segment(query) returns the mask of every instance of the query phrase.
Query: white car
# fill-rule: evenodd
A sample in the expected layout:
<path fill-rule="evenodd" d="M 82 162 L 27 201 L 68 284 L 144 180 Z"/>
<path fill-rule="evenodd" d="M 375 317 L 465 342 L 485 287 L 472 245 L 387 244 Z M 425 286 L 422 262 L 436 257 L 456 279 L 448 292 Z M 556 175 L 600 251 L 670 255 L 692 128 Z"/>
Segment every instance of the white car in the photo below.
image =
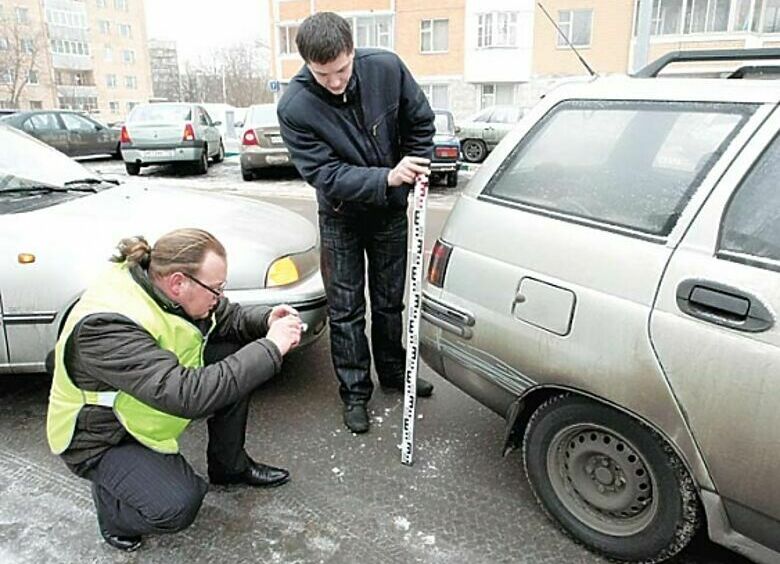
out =
<path fill-rule="evenodd" d="M 151 103 L 137 105 L 129 113 L 120 133 L 120 146 L 127 173 L 131 175 L 138 175 L 142 166 L 167 164 L 186 164 L 192 166 L 197 174 L 206 174 L 210 159 L 215 163 L 221 162 L 225 156 L 224 143 L 219 129 L 220 121 L 213 121 L 204 107 L 198 104 L 182 103 Z"/>
<path fill-rule="evenodd" d="M 308 220 L 283 208 L 247 199 L 155 185 L 154 189 L 105 181 L 75 161 L 19 130 L 0 125 L 0 246 L 0 373 L 38 372 L 50 367 L 50 355 L 67 313 L 96 274 L 105 269 L 119 239 L 142 234 L 152 243 L 158 236 L 180 227 L 201 227 L 211 232 L 225 245 L 228 255 L 228 280 L 225 294 L 231 301 L 248 305 L 288 303 L 297 308 L 308 327 L 302 342 L 310 343 L 324 332 L 326 321 L 325 294 L 319 268 L 319 248 L 316 229 Z"/>
<path fill-rule="evenodd" d="M 571 536 L 610 559 L 651 563 L 673 558 L 701 527 L 715 541 L 763 563 L 780 563 L 780 322 L 780 92 L 776 80 L 611 77 L 563 87 L 548 94 L 494 150 L 464 190 L 433 249 L 428 283 L 424 289 L 421 355 L 433 369 L 506 419 L 505 448 L 521 447 L 527 477 L 544 510 Z"/>

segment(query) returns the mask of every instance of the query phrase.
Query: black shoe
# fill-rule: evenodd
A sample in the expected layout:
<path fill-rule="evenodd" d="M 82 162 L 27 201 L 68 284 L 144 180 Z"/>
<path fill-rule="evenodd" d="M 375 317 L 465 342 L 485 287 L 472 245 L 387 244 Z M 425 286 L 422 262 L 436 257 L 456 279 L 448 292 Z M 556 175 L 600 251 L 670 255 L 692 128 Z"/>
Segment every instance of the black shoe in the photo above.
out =
<path fill-rule="evenodd" d="M 430 397 L 433 392 L 433 384 L 422 378 L 418 377 L 416 383 L 416 397 Z M 380 387 L 384 390 L 404 391 L 405 387 L 405 383 L 403 379 L 397 379 L 399 380 L 380 381 Z"/>
<path fill-rule="evenodd" d="M 119 550 L 126 552 L 132 552 L 137 550 L 142 544 L 142 538 L 139 536 L 131 537 L 127 536 L 111 535 L 101 529 L 101 535 L 107 544 Z"/>
<path fill-rule="evenodd" d="M 287 470 L 251 461 L 244 472 L 237 474 L 209 474 L 210 482 L 215 485 L 243 484 L 260 487 L 273 487 L 281 485 L 289 481 L 290 475 Z"/>
<path fill-rule="evenodd" d="M 345 425 L 354 433 L 364 433 L 368 431 L 370 426 L 366 405 L 361 403 L 355 404 L 347 404 L 344 408 L 343 417 Z"/>

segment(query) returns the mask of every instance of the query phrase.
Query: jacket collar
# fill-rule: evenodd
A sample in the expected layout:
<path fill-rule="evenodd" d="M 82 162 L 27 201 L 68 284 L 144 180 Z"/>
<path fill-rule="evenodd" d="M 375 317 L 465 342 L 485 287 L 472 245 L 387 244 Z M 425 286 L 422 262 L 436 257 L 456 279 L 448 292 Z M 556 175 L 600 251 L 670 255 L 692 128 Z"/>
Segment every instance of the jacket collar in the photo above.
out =
<path fill-rule="evenodd" d="M 359 82 L 356 64 L 357 58 L 354 59 L 353 66 L 353 70 L 346 89 L 344 93 L 339 95 L 334 95 L 318 83 L 306 64 L 298 74 L 298 78 L 305 88 L 332 106 L 341 107 L 353 104 L 359 99 Z"/>

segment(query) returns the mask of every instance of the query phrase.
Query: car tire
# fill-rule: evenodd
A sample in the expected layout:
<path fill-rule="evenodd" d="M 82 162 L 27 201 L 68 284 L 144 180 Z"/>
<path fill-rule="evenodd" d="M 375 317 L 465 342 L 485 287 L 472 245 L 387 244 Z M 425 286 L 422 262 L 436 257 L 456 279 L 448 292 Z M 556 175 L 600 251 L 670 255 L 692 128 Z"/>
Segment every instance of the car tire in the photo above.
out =
<path fill-rule="evenodd" d="M 202 175 L 207 173 L 208 167 L 208 160 L 207 149 L 204 145 L 204 148 L 198 161 L 196 161 L 194 166 L 196 174 Z"/>
<path fill-rule="evenodd" d="M 241 170 L 241 174 L 244 181 L 250 181 L 254 180 L 255 176 L 253 172 L 245 169 L 242 166 Z"/>
<path fill-rule="evenodd" d="M 569 535 L 595 552 L 612 559 L 653 563 L 668 559 L 687 545 L 701 524 L 702 513 L 695 485 L 683 464 L 668 443 L 650 428 L 626 414 L 581 396 L 563 394 L 546 401 L 531 416 L 524 436 L 523 454 L 526 476 L 543 510 Z"/>
<path fill-rule="evenodd" d="M 479 163 L 485 160 L 488 152 L 485 143 L 478 139 L 467 139 L 462 144 L 461 150 L 465 161 L 472 163 Z"/>
<path fill-rule="evenodd" d="M 458 176 L 457 171 L 453 171 L 446 174 L 446 186 L 452 188 L 452 187 L 456 187 L 458 182 Z"/>
<path fill-rule="evenodd" d="M 140 165 L 136 163 L 126 162 L 125 165 L 126 171 L 128 175 L 135 176 L 139 174 L 141 166 Z"/>
<path fill-rule="evenodd" d="M 116 151 L 113 153 L 112 158 L 117 160 L 122 159 L 121 146 L 122 145 L 118 143 L 116 147 Z"/>
<path fill-rule="evenodd" d="M 225 151 L 224 146 L 222 140 L 220 140 L 219 147 L 217 154 L 213 157 L 213 162 L 215 163 L 219 163 L 223 161 L 224 161 L 225 155 Z"/>

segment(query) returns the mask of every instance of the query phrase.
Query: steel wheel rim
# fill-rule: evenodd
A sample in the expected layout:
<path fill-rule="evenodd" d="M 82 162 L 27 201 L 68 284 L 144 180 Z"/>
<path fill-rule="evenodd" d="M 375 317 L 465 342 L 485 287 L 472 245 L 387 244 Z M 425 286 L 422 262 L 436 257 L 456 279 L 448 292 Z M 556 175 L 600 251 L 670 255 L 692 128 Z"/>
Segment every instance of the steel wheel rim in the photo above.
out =
<path fill-rule="evenodd" d="M 562 429 L 553 437 L 547 452 L 547 476 L 559 500 L 567 510 L 586 526 L 606 535 L 624 537 L 638 534 L 647 528 L 654 519 L 658 511 L 657 480 L 650 467 L 630 441 L 612 430 L 595 424 L 575 424 Z"/>
<path fill-rule="evenodd" d="M 479 143 L 475 142 L 467 142 L 464 151 L 469 160 L 477 160 L 483 155 L 483 151 L 482 147 Z"/>

